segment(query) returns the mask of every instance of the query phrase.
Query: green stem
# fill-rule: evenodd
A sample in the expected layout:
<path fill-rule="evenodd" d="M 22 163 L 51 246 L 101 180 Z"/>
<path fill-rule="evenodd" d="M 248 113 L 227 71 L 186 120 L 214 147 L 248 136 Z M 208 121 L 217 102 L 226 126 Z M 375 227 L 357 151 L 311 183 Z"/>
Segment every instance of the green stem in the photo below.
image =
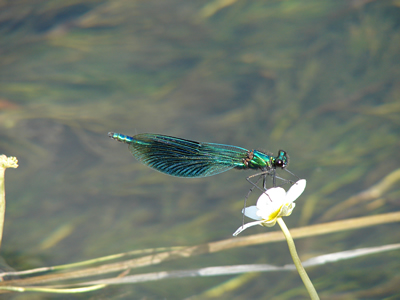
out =
<path fill-rule="evenodd" d="M 293 261 L 302 280 L 312 300 L 320 299 L 316 291 L 301 262 L 299 257 L 298 257 L 295 245 L 292 237 L 287 227 L 282 218 L 278 218 L 277 221 L 287 241 L 290 253 L 292 257 Z"/>

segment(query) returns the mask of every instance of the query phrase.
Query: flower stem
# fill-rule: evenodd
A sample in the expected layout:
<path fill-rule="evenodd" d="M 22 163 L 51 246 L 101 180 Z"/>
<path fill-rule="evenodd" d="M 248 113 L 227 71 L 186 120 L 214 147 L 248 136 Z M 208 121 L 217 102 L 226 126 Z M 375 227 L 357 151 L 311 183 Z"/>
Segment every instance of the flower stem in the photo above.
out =
<path fill-rule="evenodd" d="M 1 245 L 2 238 L 3 232 L 4 221 L 5 211 L 5 197 L 4 180 L 5 168 L 1 167 L 0 168 L 0 247 Z"/>
<path fill-rule="evenodd" d="M 6 206 L 5 198 L 4 177 L 6 168 L 17 168 L 18 166 L 18 160 L 14 157 L 8 157 L 4 155 L 0 155 L 0 247 L 2 239 L 4 222 L 5 210 L 5 204 Z"/>
<path fill-rule="evenodd" d="M 277 221 L 287 241 L 290 253 L 292 257 L 293 261 L 302 280 L 312 300 L 316 299 L 320 299 L 316 291 L 301 262 L 299 257 L 298 257 L 295 245 L 292 237 L 287 227 L 282 218 L 278 218 Z"/>

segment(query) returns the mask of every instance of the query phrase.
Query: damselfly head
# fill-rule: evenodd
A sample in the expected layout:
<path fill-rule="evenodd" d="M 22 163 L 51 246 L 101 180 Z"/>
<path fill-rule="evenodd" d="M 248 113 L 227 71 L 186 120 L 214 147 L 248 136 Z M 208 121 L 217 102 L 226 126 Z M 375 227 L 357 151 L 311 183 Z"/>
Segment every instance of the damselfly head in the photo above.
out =
<path fill-rule="evenodd" d="M 287 151 L 281 150 L 279 150 L 278 153 L 277 157 L 275 159 L 274 164 L 275 168 L 279 168 L 278 167 L 283 169 L 286 168 L 289 162 L 289 157 L 286 152 Z"/>

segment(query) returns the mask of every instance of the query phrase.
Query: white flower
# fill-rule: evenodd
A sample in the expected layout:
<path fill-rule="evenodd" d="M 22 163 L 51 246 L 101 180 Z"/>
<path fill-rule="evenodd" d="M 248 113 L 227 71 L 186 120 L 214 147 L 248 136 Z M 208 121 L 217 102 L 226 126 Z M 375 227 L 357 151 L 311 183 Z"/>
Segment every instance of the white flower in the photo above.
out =
<path fill-rule="evenodd" d="M 292 212 L 295 206 L 294 202 L 303 192 L 306 186 L 306 179 L 302 179 L 293 184 L 292 187 L 286 192 L 283 188 L 277 187 L 269 189 L 260 196 L 255 206 L 246 207 L 244 211 L 245 216 L 258 221 L 256 221 L 245 224 L 237 229 L 233 235 L 235 236 L 244 230 L 252 226 L 259 225 L 269 227 L 274 226 L 278 218 L 285 216 L 289 216 Z"/>

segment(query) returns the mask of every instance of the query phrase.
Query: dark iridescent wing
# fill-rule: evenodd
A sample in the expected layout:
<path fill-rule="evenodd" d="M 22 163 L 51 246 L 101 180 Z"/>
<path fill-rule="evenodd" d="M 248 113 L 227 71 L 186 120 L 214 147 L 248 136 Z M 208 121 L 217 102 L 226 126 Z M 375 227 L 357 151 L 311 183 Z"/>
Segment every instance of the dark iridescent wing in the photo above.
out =
<path fill-rule="evenodd" d="M 198 142 L 164 135 L 147 133 L 135 135 L 129 145 L 129 149 L 135 158 L 139 160 L 146 165 L 159 171 L 173 176 L 186 177 L 205 177 L 221 173 L 236 167 L 240 168 L 244 167 L 243 159 L 247 157 L 248 150 L 240 147 L 219 144 Z"/>

